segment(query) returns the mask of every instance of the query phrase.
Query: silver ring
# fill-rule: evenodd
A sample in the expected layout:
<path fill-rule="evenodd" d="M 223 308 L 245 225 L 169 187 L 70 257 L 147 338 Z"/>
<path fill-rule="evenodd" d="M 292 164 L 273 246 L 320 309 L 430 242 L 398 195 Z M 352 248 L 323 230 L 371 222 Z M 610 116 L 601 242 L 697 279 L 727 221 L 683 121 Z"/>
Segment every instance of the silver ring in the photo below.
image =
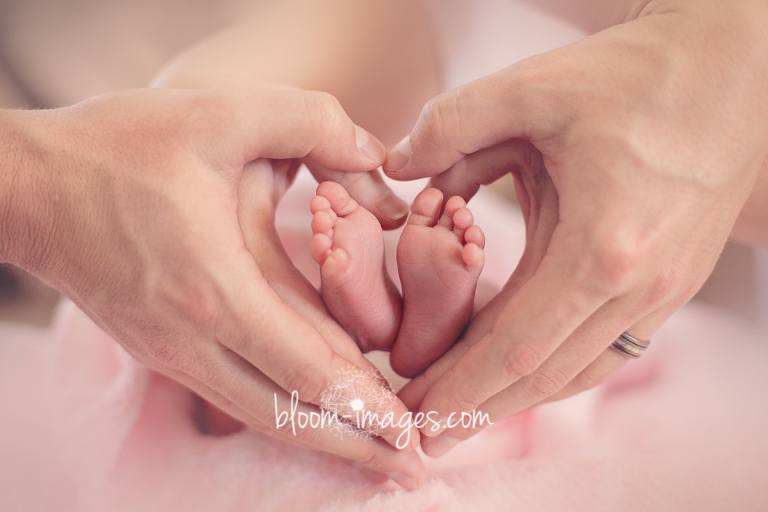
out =
<path fill-rule="evenodd" d="M 650 344 L 650 340 L 642 341 L 637 339 L 625 332 L 624 332 L 612 343 L 611 347 L 620 352 L 631 357 L 636 358 L 640 357 Z"/>

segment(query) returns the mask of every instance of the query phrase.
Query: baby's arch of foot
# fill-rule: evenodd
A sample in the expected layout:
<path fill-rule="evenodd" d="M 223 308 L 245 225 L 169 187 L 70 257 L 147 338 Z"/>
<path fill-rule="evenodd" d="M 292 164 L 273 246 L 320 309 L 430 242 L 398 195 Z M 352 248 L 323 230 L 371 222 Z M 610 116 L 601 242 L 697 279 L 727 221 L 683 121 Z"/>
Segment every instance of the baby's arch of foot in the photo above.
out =
<path fill-rule="evenodd" d="M 411 215 L 401 236 L 398 248 L 398 268 L 403 289 L 404 302 L 403 321 L 390 358 L 393 368 L 401 375 L 411 377 L 418 373 L 445 352 L 460 334 L 471 316 L 475 287 L 484 262 L 483 250 L 485 242 L 482 230 L 474 224 L 472 215 L 461 197 L 450 197 L 441 215 L 442 195 L 437 189 L 428 189 L 419 194 L 414 202 Z"/>

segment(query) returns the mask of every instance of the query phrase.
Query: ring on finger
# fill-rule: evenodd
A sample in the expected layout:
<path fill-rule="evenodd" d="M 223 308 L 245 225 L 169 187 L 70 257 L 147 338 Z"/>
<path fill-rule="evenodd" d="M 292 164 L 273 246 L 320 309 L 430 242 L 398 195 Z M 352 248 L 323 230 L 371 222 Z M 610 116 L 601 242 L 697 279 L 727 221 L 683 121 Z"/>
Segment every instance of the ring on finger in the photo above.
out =
<path fill-rule="evenodd" d="M 621 353 L 634 358 L 639 358 L 648 347 L 650 344 L 650 340 L 640 340 L 632 336 L 626 332 L 623 332 L 611 345 L 611 347 Z"/>

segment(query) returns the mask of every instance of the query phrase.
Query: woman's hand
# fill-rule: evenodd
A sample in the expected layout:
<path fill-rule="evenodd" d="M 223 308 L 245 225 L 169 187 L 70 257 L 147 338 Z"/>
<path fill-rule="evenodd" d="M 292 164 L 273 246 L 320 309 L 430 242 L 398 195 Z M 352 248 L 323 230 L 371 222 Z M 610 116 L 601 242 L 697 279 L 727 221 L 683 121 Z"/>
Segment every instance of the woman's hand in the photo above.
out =
<path fill-rule="evenodd" d="M 274 207 L 302 160 L 312 164 L 353 172 L 364 172 L 379 166 L 386 156 L 382 144 L 354 125 L 331 95 L 267 86 L 261 89 L 192 91 L 142 90 L 102 96 L 66 109 L 30 112 L 2 112 L 3 148 L 16 147 L 4 155 L 15 164 L 2 168 L 4 185 L 0 201 L 0 227 L 3 237 L 0 256 L 36 274 L 73 299 L 93 319 L 141 362 L 187 385 L 214 404 L 253 427 L 289 441 L 354 459 L 377 471 L 393 473 L 396 480 L 410 489 L 419 486 L 425 471 L 416 453 L 395 449 L 380 439 L 337 438 L 330 429 L 276 427 L 276 410 L 290 410 L 290 392 L 299 392 L 301 412 L 318 411 L 321 393 L 340 378 L 340 372 L 353 368 L 374 371 L 348 336 L 331 320 L 317 293 L 290 263 L 274 230 Z M 363 384 L 374 396 L 392 400 L 396 419 L 408 410 L 371 375 Z M 396 438 L 404 429 L 390 426 L 382 433 Z M 410 440 L 418 444 L 418 433 L 413 429 Z"/>
<path fill-rule="evenodd" d="M 399 394 L 406 404 L 423 412 L 436 411 L 441 417 L 477 409 L 496 420 L 544 401 L 566 397 L 604 381 L 628 359 L 609 346 L 623 331 L 647 340 L 667 318 L 693 296 L 707 278 L 751 190 L 768 150 L 768 4 L 755 0 L 728 2 L 698 0 L 647 2 L 639 19 L 606 30 L 573 45 L 527 60 L 434 99 L 425 108 L 412 134 L 394 149 L 384 167 L 389 176 L 402 180 L 430 176 L 447 197 L 457 193 L 469 199 L 480 186 L 512 171 L 527 227 L 526 252 L 503 291 L 478 315 L 461 341 Z M 435 457 L 478 430 L 453 429 L 441 439 L 423 439 L 424 450 Z"/>

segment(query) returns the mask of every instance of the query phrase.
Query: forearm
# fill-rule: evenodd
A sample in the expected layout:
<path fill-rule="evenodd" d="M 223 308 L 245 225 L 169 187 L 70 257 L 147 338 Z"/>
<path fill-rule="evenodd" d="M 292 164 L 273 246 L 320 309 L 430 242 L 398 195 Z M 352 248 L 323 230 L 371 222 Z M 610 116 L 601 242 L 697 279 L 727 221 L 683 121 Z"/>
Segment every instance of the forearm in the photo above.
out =
<path fill-rule="evenodd" d="M 742 139 L 755 138 L 755 150 L 745 164 L 755 170 L 751 191 L 733 227 L 731 237 L 739 242 L 751 245 L 768 245 L 768 87 L 768 4 L 760 0 L 739 0 L 728 2 L 713 0 L 653 0 L 645 7 L 644 14 L 682 13 L 687 15 L 690 27 L 699 32 L 699 41 L 691 40 L 690 55 L 698 53 L 706 64 L 702 66 L 701 79 L 717 81 L 720 86 L 716 92 L 728 100 L 711 106 L 712 111 L 720 110 L 719 116 L 736 120 L 742 125 Z M 721 138 L 705 141 L 705 145 L 716 146 L 733 134 L 724 125 Z M 737 153 L 730 158 L 746 156 Z M 691 38 L 681 31 L 681 37 Z M 697 53 L 693 45 L 700 45 Z"/>
<path fill-rule="evenodd" d="M 423 104 L 439 91 L 439 72 L 431 35 L 425 18 L 416 1 L 408 0 L 373 0 L 362 2 L 355 0 L 293 0 L 273 3 L 256 17 L 202 42 L 183 53 L 157 77 L 154 86 L 190 88 L 245 85 L 254 81 L 262 81 L 327 92 L 335 96 L 355 122 L 371 131 L 387 145 L 394 143 L 412 127 Z"/>

